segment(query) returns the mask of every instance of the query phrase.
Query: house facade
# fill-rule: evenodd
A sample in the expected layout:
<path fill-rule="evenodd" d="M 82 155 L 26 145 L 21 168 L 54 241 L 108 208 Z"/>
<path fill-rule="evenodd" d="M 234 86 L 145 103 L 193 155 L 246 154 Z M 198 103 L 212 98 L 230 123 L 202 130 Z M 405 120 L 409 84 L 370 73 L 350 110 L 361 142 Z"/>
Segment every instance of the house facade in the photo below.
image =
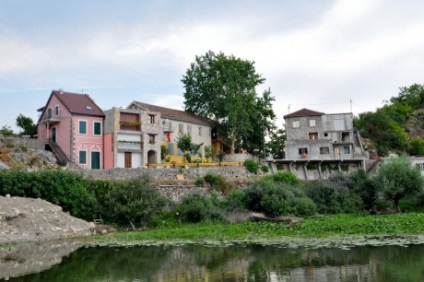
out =
<path fill-rule="evenodd" d="M 285 154 L 287 160 L 299 160 L 304 159 L 311 160 L 339 160 L 363 158 L 364 154 L 361 144 L 359 135 L 353 130 L 353 117 L 352 113 L 347 113 L 327 114 L 307 109 L 300 110 L 284 116 L 286 129 Z"/>
<path fill-rule="evenodd" d="M 187 133 L 191 135 L 193 143 L 199 144 L 204 143 L 199 152 L 199 156 L 203 158 L 205 154 L 205 146 L 211 146 L 211 130 L 212 124 L 209 120 L 190 114 L 186 112 L 148 104 L 136 101 L 134 101 L 125 109 L 117 108 L 113 108 L 105 112 L 105 126 L 104 133 L 105 155 L 105 168 L 136 168 L 153 163 L 159 163 L 163 161 L 161 155 L 161 146 L 166 146 L 169 157 L 178 162 L 182 161 L 184 152 L 177 148 L 176 139 L 182 134 Z"/>
<path fill-rule="evenodd" d="M 84 169 L 99 169 L 103 168 L 103 129 L 104 115 L 102 111 L 90 97 L 90 95 L 67 92 L 60 90 L 53 90 L 45 106 L 39 109 L 40 115 L 37 125 L 38 127 L 38 138 L 45 141 L 46 147 L 54 151 L 62 164 L 69 163 L 73 163 Z"/>

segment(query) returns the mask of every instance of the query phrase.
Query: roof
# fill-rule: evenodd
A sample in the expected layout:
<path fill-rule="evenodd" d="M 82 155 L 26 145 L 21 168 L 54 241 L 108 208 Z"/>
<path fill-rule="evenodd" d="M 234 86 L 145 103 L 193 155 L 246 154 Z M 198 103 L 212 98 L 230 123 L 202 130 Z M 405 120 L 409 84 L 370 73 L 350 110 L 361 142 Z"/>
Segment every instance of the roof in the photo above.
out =
<path fill-rule="evenodd" d="M 315 111 L 308 109 L 304 108 L 302 109 L 286 115 L 285 114 L 284 118 L 301 117 L 317 116 L 321 116 L 325 114 L 325 113 Z"/>
<path fill-rule="evenodd" d="M 53 96 L 57 97 L 57 98 L 66 109 L 73 115 L 95 116 L 100 117 L 104 117 L 104 114 L 102 110 L 91 98 L 88 94 L 81 94 L 77 93 L 65 92 L 61 90 L 53 90 L 47 102 L 45 107 L 38 109 L 43 111 L 40 116 L 40 120 L 43 115 Z"/>
<path fill-rule="evenodd" d="M 130 104 L 129 108 L 132 104 L 134 104 L 148 111 L 155 112 L 160 112 L 163 118 L 167 118 L 172 119 L 189 122 L 193 123 L 202 124 L 213 125 L 214 121 L 210 119 L 201 117 L 194 114 L 190 113 L 180 110 L 173 109 L 157 106 L 140 102 L 138 101 L 134 101 Z"/>

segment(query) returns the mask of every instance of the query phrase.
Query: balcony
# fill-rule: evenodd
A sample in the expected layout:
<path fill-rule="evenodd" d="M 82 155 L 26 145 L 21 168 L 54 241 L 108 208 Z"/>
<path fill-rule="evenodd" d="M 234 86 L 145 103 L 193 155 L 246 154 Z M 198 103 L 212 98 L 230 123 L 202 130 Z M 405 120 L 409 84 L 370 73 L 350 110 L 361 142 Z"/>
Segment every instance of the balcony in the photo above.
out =
<path fill-rule="evenodd" d="M 120 150 L 138 151 L 141 151 L 143 148 L 143 143 L 140 141 L 129 141 L 119 140 L 117 145 L 117 149 Z"/>
<path fill-rule="evenodd" d="M 175 126 L 174 128 L 170 122 L 163 124 L 163 132 L 166 133 L 173 133 L 175 130 Z"/>
<path fill-rule="evenodd" d="M 139 121 L 130 121 L 122 120 L 118 123 L 120 123 L 120 130 L 136 131 L 140 131 L 141 129 L 141 122 Z"/>

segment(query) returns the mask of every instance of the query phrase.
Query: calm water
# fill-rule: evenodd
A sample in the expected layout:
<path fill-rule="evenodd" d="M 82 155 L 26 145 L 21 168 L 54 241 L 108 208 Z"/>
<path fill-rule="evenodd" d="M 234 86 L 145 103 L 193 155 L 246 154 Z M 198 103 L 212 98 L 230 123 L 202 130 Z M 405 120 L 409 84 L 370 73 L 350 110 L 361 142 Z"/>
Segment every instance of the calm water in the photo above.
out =
<path fill-rule="evenodd" d="M 177 247 L 163 246 L 111 247 L 97 247 L 85 248 L 77 243 L 59 243 L 47 245 L 39 245 L 23 247 L 11 247 L 7 249 L 0 249 L 0 281 L 38 281 L 43 282 L 58 281 L 62 282 L 71 281 L 220 281 L 364 281 L 400 282 L 424 281 L 424 244 L 406 247 L 393 246 L 375 247 L 360 247 L 349 250 L 333 249 L 321 249 L 313 250 L 280 248 L 273 246 L 239 246 L 221 247 L 189 246 Z"/>

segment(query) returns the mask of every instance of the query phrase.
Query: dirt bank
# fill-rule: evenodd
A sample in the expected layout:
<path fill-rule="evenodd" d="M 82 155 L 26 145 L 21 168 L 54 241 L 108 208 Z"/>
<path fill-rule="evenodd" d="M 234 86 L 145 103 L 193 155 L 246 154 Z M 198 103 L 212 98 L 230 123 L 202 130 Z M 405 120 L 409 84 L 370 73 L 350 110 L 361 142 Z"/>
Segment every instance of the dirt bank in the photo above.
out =
<path fill-rule="evenodd" d="M 16 197 L 4 197 L 0 196 L 0 243 L 32 241 L 39 241 L 71 237 L 87 236 L 93 234 L 95 225 L 80 219 L 73 217 L 62 211 L 61 207 L 40 199 L 35 199 Z"/>

